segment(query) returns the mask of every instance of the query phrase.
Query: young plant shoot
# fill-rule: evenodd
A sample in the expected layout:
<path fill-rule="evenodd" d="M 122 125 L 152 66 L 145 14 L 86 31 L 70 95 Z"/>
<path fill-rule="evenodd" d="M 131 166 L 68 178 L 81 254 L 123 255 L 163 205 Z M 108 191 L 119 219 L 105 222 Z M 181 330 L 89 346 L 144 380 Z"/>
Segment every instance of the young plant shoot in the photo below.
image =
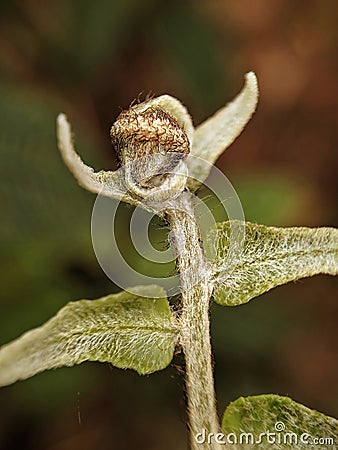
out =
<path fill-rule="evenodd" d="M 286 396 L 266 395 L 238 399 L 227 407 L 221 423 L 217 415 L 210 336 L 210 301 L 227 306 L 241 305 L 281 284 L 322 273 L 333 275 L 338 274 L 338 230 L 333 228 L 278 228 L 246 222 L 237 218 L 213 225 L 204 238 L 196 212 L 195 193 L 206 180 L 216 160 L 241 132 L 255 111 L 258 98 L 258 89 L 256 75 L 252 71 L 246 75 L 245 85 L 237 97 L 196 128 L 182 103 L 167 94 L 132 106 L 120 114 L 111 129 L 111 140 L 120 163 L 119 170 L 96 172 L 84 163 L 74 149 L 71 128 L 64 113 L 57 117 L 57 140 L 63 161 L 81 186 L 91 192 L 135 205 L 163 218 L 169 225 L 169 241 L 174 250 L 179 281 L 179 307 L 171 308 L 170 297 L 174 294 L 160 285 L 138 285 L 96 300 L 82 300 L 69 303 L 45 324 L 24 334 L 0 349 L 0 385 L 5 386 L 30 377 L 44 370 L 91 361 L 107 362 L 119 368 L 136 370 L 140 375 L 162 370 L 169 365 L 175 352 L 181 350 L 184 356 L 188 422 L 191 449 L 252 448 L 308 449 L 318 436 L 325 436 L 332 447 L 336 445 L 338 421 L 296 403 Z M 283 425 L 292 436 L 283 440 Z"/>

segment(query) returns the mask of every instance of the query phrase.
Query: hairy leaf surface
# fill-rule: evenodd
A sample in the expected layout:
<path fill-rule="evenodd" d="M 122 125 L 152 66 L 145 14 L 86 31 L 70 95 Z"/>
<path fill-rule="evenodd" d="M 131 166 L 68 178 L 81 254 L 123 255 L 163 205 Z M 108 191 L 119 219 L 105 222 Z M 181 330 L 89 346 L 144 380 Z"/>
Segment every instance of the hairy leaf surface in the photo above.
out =
<path fill-rule="evenodd" d="M 64 366 L 72 366 L 88 360 L 93 361 L 111 362 L 115 367 L 135 369 L 139 374 L 145 374 L 166 368 L 172 359 L 177 337 L 177 329 L 164 290 L 157 285 L 132 287 L 133 294 L 126 291 L 96 300 L 83 300 L 69 303 L 52 318 L 42 326 L 27 332 L 17 339 L 0 349 L 0 385 L 4 386 L 32 376 L 44 370 Z"/>
<path fill-rule="evenodd" d="M 214 245 L 215 259 L 215 278 L 214 299 L 219 304 L 232 306 L 245 303 L 255 297 L 260 295 L 274 287 L 302 278 L 322 273 L 334 275 L 338 274 L 338 230 L 333 228 L 310 228 L 300 227 L 282 228 L 270 227 L 246 222 L 232 221 L 218 224 L 216 229 L 211 231 L 209 237 L 209 247 Z"/>
<path fill-rule="evenodd" d="M 240 93 L 229 103 L 206 120 L 195 129 L 193 145 L 191 155 L 198 158 L 191 158 L 187 160 L 190 175 L 192 178 L 189 182 L 189 187 L 193 190 L 199 186 L 200 182 L 206 179 L 210 171 L 212 166 L 220 156 L 233 142 L 240 134 L 250 119 L 256 108 L 258 100 L 258 85 L 256 76 L 252 71 L 246 74 L 245 85 Z"/>
<path fill-rule="evenodd" d="M 311 448 L 321 449 L 336 448 L 337 442 L 338 424 L 337 420 L 295 402 L 291 398 L 270 394 L 237 399 L 229 405 L 224 414 L 222 424 L 223 431 L 233 443 L 237 444 L 236 449 L 292 449 L 303 450 Z M 269 439 L 266 433 L 271 433 Z"/>

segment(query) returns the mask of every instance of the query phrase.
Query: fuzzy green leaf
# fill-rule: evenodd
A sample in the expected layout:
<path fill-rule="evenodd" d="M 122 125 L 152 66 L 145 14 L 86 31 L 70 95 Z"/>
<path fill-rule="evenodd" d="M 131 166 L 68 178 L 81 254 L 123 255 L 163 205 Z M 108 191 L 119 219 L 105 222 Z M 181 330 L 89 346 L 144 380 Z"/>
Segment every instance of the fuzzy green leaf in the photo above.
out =
<path fill-rule="evenodd" d="M 337 420 L 295 402 L 291 398 L 269 394 L 238 399 L 229 405 L 224 414 L 222 424 L 222 429 L 230 443 L 237 444 L 236 449 L 294 449 L 298 450 L 307 449 L 323 449 L 336 448 L 337 442 L 338 424 Z"/>
<path fill-rule="evenodd" d="M 171 361 L 177 339 L 177 329 L 164 290 L 157 285 L 132 287 L 132 293 L 126 291 L 96 300 L 83 300 L 69 303 L 52 318 L 42 326 L 27 332 L 17 339 L 0 349 L 0 386 L 8 385 L 20 379 L 25 379 L 45 370 L 65 366 L 72 366 L 88 360 L 93 361 L 109 362 L 117 367 L 134 369 L 140 374 L 148 374 L 165 368 Z"/>
<path fill-rule="evenodd" d="M 302 278 L 322 273 L 333 275 L 338 275 L 338 230 L 333 228 L 310 228 L 300 227 L 282 228 L 270 227 L 246 222 L 232 221 L 218 224 L 215 230 L 211 231 L 209 237 L 209 247 L 213 246 L 216 255 L 215 260 L 215 286 L 213 294 L 215 301 L 222 305 L 234 306 L 245 303 L 255 297 L 260 295 L 274 287 Z"/>
<path fill-rule="evenodd" d="M 258 85 L 256 75 L 252 72 L 246 73 L 245 85 L 240 93 L 230 102 L 201 124 L 195 130 L 191 156 L 196 158 L 188 158 L 187 161 L 190 178 L 189 183 L 189 187 L 193 190 L 197 188 L 201 182 L 205 180 L 209 174 L 212 166 L 220 156 L 234 141 L 238 137 L 253 114 L 256 108 L 258 100 Z"/>
<path fill-rule="evenodd" d="M 80 186 L 91 192 L 103 195 L 108 197 L 126 201 L 132 204 L 137 204 L 133 198 L 127 193 L 128 189 L 125 183 L 122 170 L 110 171 L 105 171 L 95 172 L 93 168 L 85 164 L 77 153 L 73 144 L 72 132 L 71 127 L 65 115 L 61 113 L 57 118 L 57 138 L 59 150 L 65 164 L 78 182 Z"/>

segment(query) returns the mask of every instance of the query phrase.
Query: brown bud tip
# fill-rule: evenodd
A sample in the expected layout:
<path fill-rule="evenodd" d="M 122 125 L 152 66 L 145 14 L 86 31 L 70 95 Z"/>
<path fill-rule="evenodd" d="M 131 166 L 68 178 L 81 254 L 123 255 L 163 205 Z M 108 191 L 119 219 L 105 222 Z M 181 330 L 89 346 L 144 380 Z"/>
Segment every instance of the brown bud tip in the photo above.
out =
<path fill-rule="evenodd" d="M 140 110 L 140 104 L 121 113 L 112 127 L 110 133 L 112 144 L 122 165 L 129 161 L 133 161 L 138 158 L 155 154 L 166 154 L 173 151 L 177 154 L 182 154 L 182 159 L 189 153 L 190 149 L 189 141 L 187 136 L 175 117 L 159 107 L 150 107 L 146 109 Z"/>

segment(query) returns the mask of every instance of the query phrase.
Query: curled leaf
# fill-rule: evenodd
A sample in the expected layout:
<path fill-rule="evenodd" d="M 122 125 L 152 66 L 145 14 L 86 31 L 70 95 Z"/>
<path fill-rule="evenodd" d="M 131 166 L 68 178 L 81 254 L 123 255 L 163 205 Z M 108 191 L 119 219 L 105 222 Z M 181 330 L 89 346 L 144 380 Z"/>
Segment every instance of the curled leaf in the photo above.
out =
<path fill-rule="evenodd" d="M 59 149 L 64 162 L 79 184 L 82 187 L 93 193 L 99 193 L 110 198 L 121 199 L 129 203 L 136 204 L 137 202 L 131 196 L 127 194 L 128 188 L 126 187 L 123 175 L 123 170 L 111 171 L 105 171 L 95 172 L 93 168 L 85 164 L 75 150 L 73 143 L 71 128 L 65 114 L 59 114 L 57 118 L 57 136 Z"/>
<path fill-rule="evenodd" d="M 253 71 L 246 74 L 246 79 L 244 87 L 238 96 L 231 102 L 222 108 L 195 129 L 193 145 L 191 155 L 196 157 L 187 160 L 189 172 L 190 176 L 200 181 L 206 179 L 210 171 L 210 168 L 225 150 L 239 135 L 250 119 L 256 108 L 258 100 L 258 86 L 257 79 Z M 194 187 L 197 183 L 191 180 L 190 184 Z M 203 160 L 204 160 L 211 164 L 203 164 Z"/>
<path fill-rule="evenodd" d="M 216 302 L 222 305 L 232 306 L 245 303 L 254 298 L 275 287 L 302 278 L 320 274 L 338 275 L 338 229 L 325 227 L 319 228 L 293 227 L 283 228 L 269 227 L 248 222 L 244 223 L 233 221 L 218 224 L 216 229 L 211 231 L 209 237 L 211 243 L 216 244 L 215 273 L 215 286 L 213 295 Z M 231 223 L 243 227 L 244 233 L 238 235 L 240 239 L 236 239 L 236 234 L 231 235 Z"/>
<path fill-rule="evenodd" d="M 18 380 L 28 378 L 42 371 L 63 366 L 71 366 L 87 361 L 95 361 L 108 362 L 117 367 L 133 369 L 140 374 L 147 374 L 165 368 L 171 361 L 177 339 L 177 329 L 164 290 L 157 285 L 132 287 L 132 293 L 125 291 L 95 300 L 83 300 L 69 303 L 52 318 L 42 326 L 27 332 L 17 339 L 0 348 L 0 386 L 10 385 Z"/>

